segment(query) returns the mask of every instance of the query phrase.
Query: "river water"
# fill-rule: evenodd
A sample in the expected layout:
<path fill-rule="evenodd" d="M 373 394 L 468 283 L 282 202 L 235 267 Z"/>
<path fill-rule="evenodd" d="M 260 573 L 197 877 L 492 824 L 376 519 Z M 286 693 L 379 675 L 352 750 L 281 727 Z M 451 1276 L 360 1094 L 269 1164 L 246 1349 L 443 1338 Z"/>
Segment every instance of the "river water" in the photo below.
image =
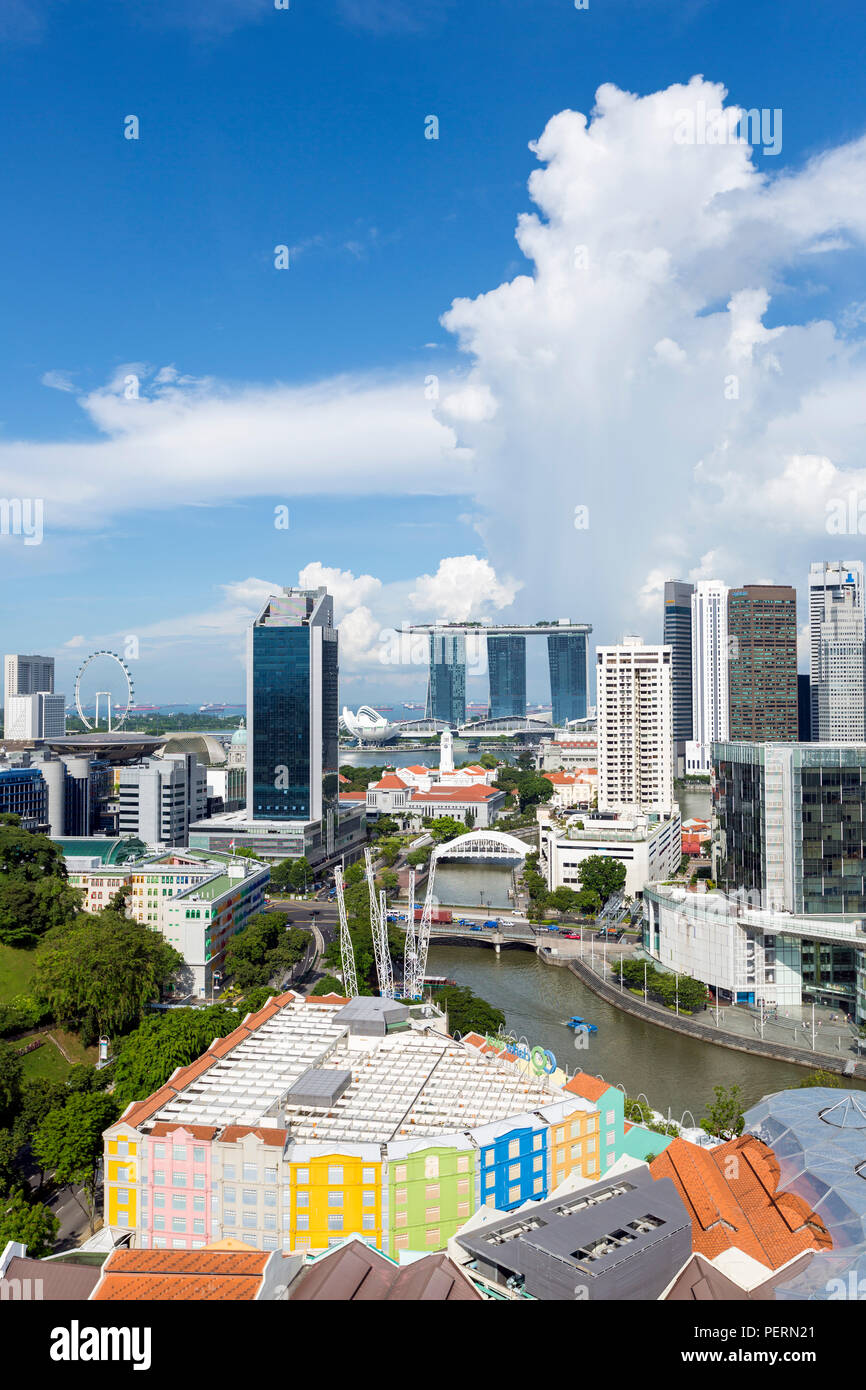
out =
<path fill-rule="evenodd" d="M 498 958 L 492 948 L 432 943 L 429 950 L 428 973 L 454 979 L 505 1012 L 507 1029 L 553 1051 L 561 1064 L 570 1071 L 582 1069 L 613 1084 L 622 1084 L 630 1096 L 645 1095 L 653 1107 L 678 1120 L 687 1108 L 699 1121 L 716 1085 L 739 1085 L 749 1106 L 768 1093 L 798 1084 L 806 1075 L 805 1069 L 697 1041 L 643 1021 L 620 1011 L 599 998 L 571 971 L 545 964 L 530 950 L 508 948 Z M 575 1013 L 596 1024 L 599 1032 L 586 1038 L 587 1047 L 576 1048 L 577 1037 L 564 1024 Z"/>

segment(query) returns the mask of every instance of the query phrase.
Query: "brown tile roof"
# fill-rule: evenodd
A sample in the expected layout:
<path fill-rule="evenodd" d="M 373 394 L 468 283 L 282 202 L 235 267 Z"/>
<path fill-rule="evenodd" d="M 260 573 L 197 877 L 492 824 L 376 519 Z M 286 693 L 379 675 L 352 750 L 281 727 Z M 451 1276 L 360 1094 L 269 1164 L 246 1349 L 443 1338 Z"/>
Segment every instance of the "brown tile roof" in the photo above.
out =
<path fill-rule="evenodd" d="M 77 1264 L 70 1261 L 44 1260 L 14 1256 L 10 1260 L 3 1278 L 0 1282 L 0 1299 L 7 1290 L 3 1289 L 4 1281 L 19 1280 L 29 1280 L 31 1284 L 31 1297 L 35 1296 L 44 1301 L 86 1301 L 101 1277 L 102 1271 L 100 1266 Z M 35 1283 L 40 1280 L 41 1288 Z"/>
<path fill-rule="evenodd" d="M 335 993 L 331 993 L 326 995 L 313 996 L 311 995 L 307 997 L 307 1002 L 311 1004 L 327 1004 L 332 1005 L 335 1003 L 346 1004 L 350 1002 L 350 996 L 341 996 Z"/>
<path fill-rule="evenodd" d="M 262 1276 L 271 1252 L 202 1250 L 126 1250 L 113 1252 L 103 1268 L 104 1278 L 93 1295 L 93 1301 L 179 1300 L 184 1301 L 252 1301 L 260 1290 Z"/>
<path fill-rule="evenodd" d="M 266 1145 L 284 1148 L 287 1138 L 287 1131 L 278 1129 L 249 1126 L 226 1126 L 221 1135 L 221 1143 L 234 1143 L 250 1133 L 257 1135 Z"/>
<path fill-rule="evenodd" d="M 563 1089 L 571 1092 L 593 1102 L 597 1102 L 610 1088 L 609 1084 L 596 1077 L 579 1071 L 566 1085 Z"/>
<path fill-rule="evenodd" d="M 670 1177 L 674 1182 L 692 1219 L 694 1251 L 712 1258 L 728 1248 L 740 1249 L 773 1271 L 805 1251 L 830 1249 L 833 1243 L 823 1223 L 804 1200 L 791 1193 L 778 1193 L 779 1165 L 772 1151 L 753 1135 L 745 1135 L 708 1151 L 678 1137 L 651 1163 L 653 1178 Z"/>
<path fill-rule="evenodd" d="M 177 1069 L 170 1079 L 169 1084 L 179 1091 L 196 1079 L 216 1063 L 213 1057 L 204 1054 L 185 1067 Z"/>
<path fill-rule="evenodd" d="M 137 1103 L 133 1103 L 121 1117 L 122 1122 L 132 1127 L 136 1126 L 160 1109 L 164 1104 L 168 1104 L 178 1094 L 171 1084 L 166 1084 L 147 1098 Z"/>
<path fill-rule="evenodd" d="M 768 1274 L 768 1278 L 748 1291 L 724 1274 L 703 1255 L 694 1253 L 678 1275 L 665 1296 L 665 1301 L 773 1301 L 775 1297 L 774 1289 L 777 1284 L 784 1283 L 802 1273 L 813 1257 L 812 1252 L 806 1252 L 777 1272 Z"/>
<path fill-rule="evenodd" d="M 247 1026 L 241 1025 L 223 1038 L 214 1040 L 210 1045 L 208 1052 L 211 1056 L 222 1057 L 226 1055 L 231 1051 L 242 1041 L 250 1035 L 250 1030 Z"/>
<path fill-rule="evenodd" d="M 443 1253 L 431 1255 L 404 1267 L 397 1266 L 380 1252 L 355 1239 L 320 1257 L 301 1272 L 289 1290 L 289 1301 L 413 1301 L 424 1300 L 449 1301 L 480 1300 L 481 1296 Z"/>
<path fill-rule="evenodd" d="M 182 1130 L 193 1138 L 205 1140 L 213 1139 L 218 1132 L 218 1128 L 207 1126 L 178 1123 L 156 1122 L 149 1132 L 152 1137 L 162 1137 L 177 1131 Z"/>

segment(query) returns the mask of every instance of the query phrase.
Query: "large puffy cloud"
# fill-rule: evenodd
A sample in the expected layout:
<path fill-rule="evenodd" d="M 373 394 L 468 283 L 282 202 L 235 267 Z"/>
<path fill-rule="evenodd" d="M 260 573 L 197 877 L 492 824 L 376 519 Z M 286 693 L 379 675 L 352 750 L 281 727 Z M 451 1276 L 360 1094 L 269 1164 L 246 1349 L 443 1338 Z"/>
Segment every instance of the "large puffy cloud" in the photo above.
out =
<path fill-rule="evenodd" d="M 518 601 L 529 617 L 555 608 L 592 621 L 600 640 L 610 640 L 630 626 L 659 632 L 663 578 L 712 573 L 736 583 L 767 575 L 802 586 L 809 560 L 843 547 L 825 525 L 834 500 L 854 489 L 866 496 L 862 403 L 866 381 L 861 346 L 824 321 L 767 325 L 775 294 L 821 274 L 821 257 L 866 240 L 866 141 L 861 139 L 816 157 L 801 170 L 777 173 L 771 158 L 760 169 L 745 141 L 684 144 L 677 138 L 683 114 L 722 107 L 725 89 L 697 78 L 642 98 L 609 86 L 600 87 L 591 120 L 572 110 L 555 115 L 532 147 L 542 167 L 532 173 L 528 187 L 538 211 L 518 218 L 517 241 L 534 270 L 473 299 L 457 299 L 442 320 L 471 360 L 461 398 L 486 402 L 484 411 L 441 411 L 473 453 L 477 495 L 487 514 L 479 526 L 496 569 L 517 572 L 526 583 Z"/>

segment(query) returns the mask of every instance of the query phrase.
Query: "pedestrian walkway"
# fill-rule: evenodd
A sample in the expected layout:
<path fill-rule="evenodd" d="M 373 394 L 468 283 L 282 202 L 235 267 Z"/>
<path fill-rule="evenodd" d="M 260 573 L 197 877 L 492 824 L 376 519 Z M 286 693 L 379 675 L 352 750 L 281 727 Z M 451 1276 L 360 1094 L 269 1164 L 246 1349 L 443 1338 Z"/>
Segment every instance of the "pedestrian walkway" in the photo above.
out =
<path fill-rule="evenodd" d="M 857 1027 L 838 1009 L 808 1004 L 779 1009 L 744 1005 L 718 1005 L 712 1000 L 706 1009 L 685 1017 L 692 1018 L 744 1042 L 753 1039 L 832 1058 L 837 1069 L 848 1060 L 854 1061 L 866 1057 L 866 1038 L 860 1038 Z M 592 952 L 587 941 L 580 956 L 581 963 L 610 986 L 619 987 L 618 960 L 637 958 L 630 950 L 596 946 Z M 646 1004 L 668 1020 L 678 1012 L 648 998 Z M 628 985 L 623 982 L 621 988 L 628 992 Z M 648 965 L 656 964 L 648 959 Z"/>

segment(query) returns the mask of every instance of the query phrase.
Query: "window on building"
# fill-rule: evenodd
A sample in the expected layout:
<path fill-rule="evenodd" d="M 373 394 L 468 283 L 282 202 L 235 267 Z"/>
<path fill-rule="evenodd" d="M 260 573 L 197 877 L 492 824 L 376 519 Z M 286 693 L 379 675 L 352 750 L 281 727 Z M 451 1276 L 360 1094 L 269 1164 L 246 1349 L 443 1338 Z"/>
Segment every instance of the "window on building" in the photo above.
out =
<path fill-rule="evenodd" d="M 236 1177 L 236 1171 L 235 1166 L 226 1164 L 223 1168 L 223 1176 L 224 1180 L 234 1180 Z"/>
<path fill-rule="evenodd" d="M 277 1181 L 277 1169 L 274 1167 L 265 1167 L 264 1178 L 265 1182 L 275 1184 Z"/>
<path fill-rule="evenodd" d="M 429 1247 L 438 1247 L 440 1243 L 440 1231 L 436 1229 L 426 1231 L 426 1245 Z"/>
<path fill-rule="evenodd" d="M 269 1230 L 277 1230 L 277 1219 L 276 1214 L 270 1213 L 265 1213 L 264 1218 L 264 1229 Z"/>
<path fill-rule="evenodd" d="M 309 1229 L 309 1215 L 299 1213 L 296 1218 L 296 1228 L 300 1231 L 305 1231 Z"/>
<path fill-rule="evenodd" d="M 233 1186 L 223 1188 L 223 1201 L 234 1204 L 236 1200 L 236 1190 Z"/>
<path fill-rule="evenodd" d="M 309 1206 L 309 1193 L 305 1192 L 298 1192 L 296 1195 L 296 1206 L 305 1208 Z M 284 1200 L 292 1195 L 288 1191 L 284 1196 Z"/>
<path fill-rule="evenodd" d="M 257 1218 L 255 1212 L 248 1212 L 244 1211 L 242 1215 L 242 1224 L 245 1229 L 255 1229 L 257 1225 Z"/>
<path fill-rule="evenodd" d="M 407 1189 L 403 1188 L 400 1188 L 395 1190 L 395 1204 L 398 1206 L 405 1205 L 407 1201 Z"/>
<path fill-rule="evenodd" d="M 309 1169 L 305 1168 L 296 1168 L 295 1180 L 298 1185 L 305 1185 L 309 1184 Z"/>
<path fill-rule="evenodd" d="M 172 1194 L 172 1209 L 184 1211 L 186 1210 L 186 1199 L 184 1195 L 180 1195 Z"/>
<path fill-rule="evenodd" d="M 428 1199 L 440 1197 L 440 1188 L 438 1183 L 433 1184 L 427 1184 L 425 1188 L 425 1197 Z"/>
<path fill-rule="evenodd" d="M 205 1152 L 204 1147 L 197 1146 L 193 1148 L 193 1161 L 197 1164 L 201 1164 L 205 1162 Z"/>
<path fill-rule="evenodd" d="M 395 1247 L 402 1249 L 408 1248 L 409 1242 L 409 1238 L 408 1234 L 396 1235 L 395 1242 Z"/>
<path fill-rule="evenodd" d="M 376 1219 L 374 1213 L 362 1213 L 362 1230 L 376 1230 Z"/>
<path fill-rule="evenodd" d="M 186 1186 L 186 1174 L 181 1171 L 173 1171 L 172 1176 L 172 1186 Z"/>
<path fill-rule="evenodd" d="M 275 1187 L 271 1189 L 266 1189 L 264 1193 L 264 1203 L 265 1207 L 276 1207 L 277 1203 L 277 1191 Z"/>
<path fill-rule="evenodd" d="M 129 1193 L 128 1189 L 118 1189 L 117 1194 L 117 1200 L 119 1205 L 127 1205 L 129 1200 Z"/>
<path fill-rule="evenodd" d="M 153 1150 L 154 1158 L 160 1160 L 165 1158 L 165 1145 L 162 1143 L 154 1143 Z"/>
<path fill-rule="evenodd" d="M 203 1219 L 194 1219 L 193 1224 L 193 1230 L 194 1234 L 205 1234 L 205 1223 Z"/>
<path fill-rule="evenodd" d="M 185 1217 L 172 1217 L 172 1230 L 176 1232 L 184 1232 L 186 1229 L 186 1221 Z"/>
<path fill-rule="evenodd" d="M 343 1215 L 328 1214 L 328 1229 L 332 1231 L 341 1231 L 343 1228 Z"/>
<path fill-rule="evenodd" d="M 342 1208 L 344 1204 L 344 1194 L 340 1191 L 328 1191 L 328 1206 L 332 1208 Z"/>
<path fill-rule="evenodd" d="M 253 1206 L 257 1205 L 257 1193 L 255 1189 L 244 1189 L 242 1197 L 243 1205 L 248 1206 Z"/>
<path fill-rule="evenodd" d="M 203 1212 L 205 1209 L 205 1198 L 202 1196 L 195 1196 L 193 1199 L 193 1210 L 197 1212 Z"/>
<path fill-rule="evenodd" d="M 175 1144 L 173 1148 L 173 1159 L 176 1161 L 182 1163 L 187 1161 L 187 1153 L 186 1146 Z"/>
<path fill-rule="evenodd" d="M 202 1173 L 194 1173 L 193 1178 L 193 1185 L 195 1188 L 202 1189 L 205 1187 L 205 1175 Z"/>
<path fill-rule="evenodd" d="M 376 1194 L 375 1189 L 371 1191 L 364 1191 L 362 1197 L 362 1202 L 363 1206 L 375 1206 L 376 1202 Z"/>
<path fill-rule="evenodd" d="M 533 1188 L 534 1193 L 541 1193 L 543 1189 L 543 1177 L 538 1177 L 534 1179 Z"/>
<path fill-rule="evenodd" d="M 511 1164 L 508 1173 L 509 1180 L 513 1181 L 520 1178 L 520 1164 Z"/>
<path fill-rule="evenodd" d="M 343 1170 L 342 1166 L 329 1166 L 328 1171 L 328 1184 L 334 1186 L 343 1184 Z"/>
<path fill-rule="evenodd" d="M 458 1172 L 469 1172 L 469 1156 L 463 1155 L 458 1157 L 456 1166 Z"/>
<path fill-rule="evenodd" d="M 362 1169 L 362 1181 L 364 1184 L 375 1183 L 376 1179 L 376 1173 L 374 1168 L 366 1167 Z"/>
<path fill-rule="evenodd" d="M 226 1225 L 234 1225 L 236 1221 L 236 1213 L 234 1209 L 225 1209 L 223 1213 L 223 1218 Z"/>
<path fill-rule="evenodd" d="M 508 1158 L 513 1159 L 519 1157 L 519 1139 L 513 1139 L 508 1146 Z"/>
<path fill-rule="evenodd" d="M 508 1199 L 510 1203 L 516 1202 L 520 1200 L 520 1189 L 519 1185 L 510 1187 L 509 1191 L 509 1195 Z"/>
<path fill-rule="evenodd" d="M 160 1192 L 154 1192 L 153 1197 L 153 1201 L 154 1207 L 160 1208 L 164 1208 L 165 1204 L 165 1194 Z"/>
<path fill-rule="evenodd" d="M 434 1221 L 438 1222 L 440 1218 L 440 1210 L 438 1206 L 426 1208 L 425 1215 L 425 1219 L 428 1221 Z"/>
<path fill-rule="evenodd" d="M 121 1158 L 126 1158 L 128 1155 L 128 1143 L 127 1139 L 118 1138 L 117 1143 L 117 1155 Z"/>
<path fill-rule="evenodd" d="M 165 1185 L 165 1173 L 161 1170 L 155 1170 L 153 1176 L 154 1185 Z"/>
<path fill-rule="evenodd" d="M 243 1163 L 243 1180 L 249 1182 L 256 1182 L 258 1179 L 258 1168 L 256 1164 Z"/>

